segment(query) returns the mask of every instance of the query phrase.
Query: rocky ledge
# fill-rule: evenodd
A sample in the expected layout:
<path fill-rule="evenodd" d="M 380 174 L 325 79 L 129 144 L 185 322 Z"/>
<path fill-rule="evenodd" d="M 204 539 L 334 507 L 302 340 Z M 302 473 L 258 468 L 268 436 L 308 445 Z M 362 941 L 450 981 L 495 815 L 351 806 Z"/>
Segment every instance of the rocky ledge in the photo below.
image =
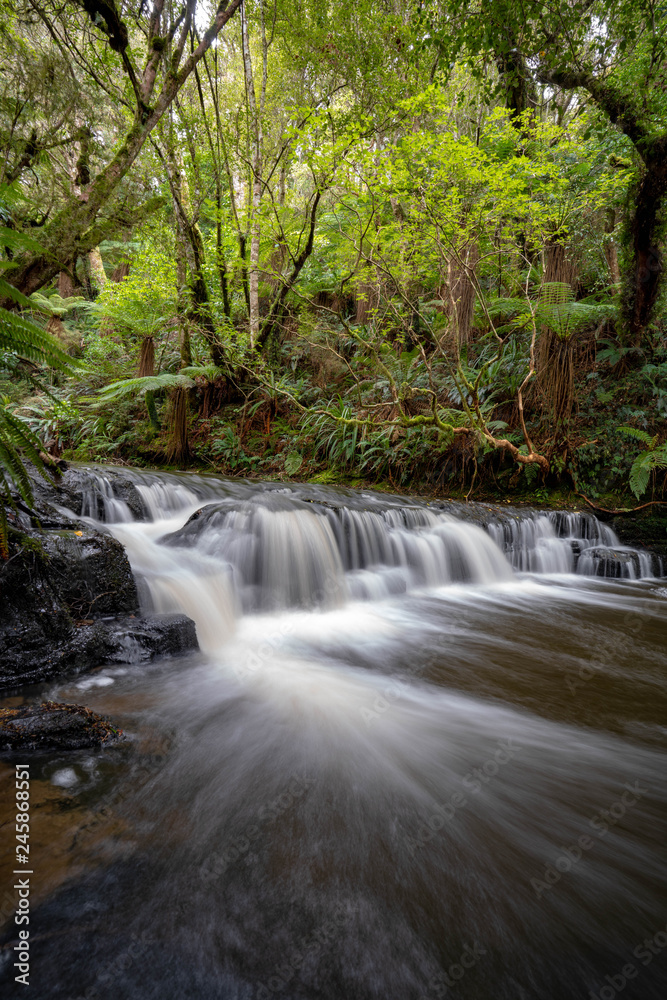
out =
<path fill-rule="evenodd" d="M 107 746 L 123 738 L 123 733 L 108 721 L 84 707 L 48 701 L 39 705 L 24 705 L 14 708 L 0 708 L 0 754 L 76 750 Z"/>
<path fill-rule="evenodd" d="M 16 510 L 8 509 L 9 557 L 0 563 L 0 689 L 9 689 L 81 671 L 106 663 L 139 662 L 167 654 L 175 654 L 198 648 L 194 623 L 184 615 L 140 615 L 136 583 L 123 547 L 112 535 L 92 527 L 69 511 L 80 512 L 86 484 L 83 474 L 78 480 L 76 470 L 69 470 L 60 482 L 52 487 L 36 479 L 34 508 L 29 510 L 19 503 Z"/>

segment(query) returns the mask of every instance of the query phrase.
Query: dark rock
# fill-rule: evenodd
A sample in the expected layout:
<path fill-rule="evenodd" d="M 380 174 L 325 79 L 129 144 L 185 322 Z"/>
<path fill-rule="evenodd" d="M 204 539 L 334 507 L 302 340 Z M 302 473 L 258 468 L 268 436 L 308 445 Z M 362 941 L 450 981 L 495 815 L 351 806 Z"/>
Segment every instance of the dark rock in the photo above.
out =
<path fill-rule="evenodd" d="M 125 502 L 130 510 L 135 520 L 140 521 L 146 520 L 147 510 L 144 501 L 135 484 L 130 480 L 119 474 L 113 474 L 111 478 L 111 483 L 114 496 L 119 499 Z"/>
<path fill-rule="evenodd" d="M 111 534 L 93 528 L 69 514 L 65 508 L 81 510 L 84 500 L 81 490 L 86 488 L 85 470 L 68 470 L 55 487 L 34 475 L 35 502 L 31 511 L 19 502 L 16 510 L 7 509 L 10 532 L 10 557 L 0 563 L 0 688 L 10 688 L 88 669 L 109 662 L 140 662 L 160 655 L 178 653 L 197 648 L 194 623 L 183 615 L 138 617 L 139 601 L 135 581 L 124 548 Z"/>
<path fill-rule="evenodd" d="M 0 613 L 0 688 L 13 688 L 20 684 L 33 683 L 86 670 L 107 663 L 135 663 L 149 661 L 158 656 L 171 655 L 199 649 L 194 622 L 185 615 L 177 614 L 117 617 L 109 619 L 82 618 L 80 614 L 74 619 L 67 607 L 58 601 L 59 594 L 53 591 L 48 580 L 31 595 L 37 599 L 27 608 L 30 599 L 18 602 L 4 601 Z"/>
<path fill-rule="evenodd" d="M 57 533 L 28 530 L 21 536 L 13 535 L 9 559 L 0 565 L 0 686 L 18 681 L 39 680 L 54 676 L 63 668 L 80 669 L 96 665 L 94 648 L 90 648 L 87 658 L 82 649 L 77 623 L 104 615 L 126 615 L 138 611 L 138 598 L 134 579 L 123 546 L 110 536 L 82 526 Z"/>
<path fill-rule="evenodd" d="M 584 550 L 580 557 L 579 564 L 581 571 L 587 575 L 616 579 L 631 576 L 636 577 L 640 575 L 640 557 L 637 551 L 606 546 L 596 546 Z"/>
<path fill-rule="evenodd" d="M 635 547 L 643 546 L 663 561 L 663 572 L 667 572 L 667 516 L 656 506 L 633 515 L 626 515 L 616 516 L 611 522 L 611 526 L 624 545 Z"/>
<path fill-rule="evenodd" d="M 92 624 L 89 637 L 84 633 L 82 640 L 90 645 L 94 643 L 99 650 L 100 663 L 138 663 L 151 660 L 159 656 L 174 655 L 198 649 L 198 643 L 194 621 L 182 614 L 156 614 L 138 617 L 118 618 L 111 621 L 100 621 Z"/>
<path fill-rule="evenodd" d="M 135 612 L 139 604 L 136 586 L 125 551 L 121 543 L 110 535 L 89 529 L 82 531 L 48 535 L 44 540 L 44 550 L 47 554 L 49 579 L 52 587 L 57 591 L 61 600 L 81 619 L 89 618 L 92 614 L 100 616 Z"/>
<path fill-rule="evenodd" d="M 0 708 L 0 753 L 15 752 L 50 752 L 68 750 L 76 750 L 106 746 L 122 738 L 122 731 L 114 727 L 106 720 L 84 707 L 75 705 L 49 702 L 38 705 L 25 705 L 15 708 Z"/>
<path fill-rule="evenodd" d="M 145 504 L 134 482 L 116 470 L 106 468 L 98 472 L 85 468 L 80 468 L 61 463 L 53 481 L 46 480 L 31 469 L 31 475 L 35 502 L 33 511 L 43 528 L 56 528 L 67 523 L 68 517 L 67 512 L 71 512 L 75 517 L 89 516 L 105 522 L 109 503 L 115 499 L 124 502 L 135 520 L 145 520 L 147 512 Z"/>

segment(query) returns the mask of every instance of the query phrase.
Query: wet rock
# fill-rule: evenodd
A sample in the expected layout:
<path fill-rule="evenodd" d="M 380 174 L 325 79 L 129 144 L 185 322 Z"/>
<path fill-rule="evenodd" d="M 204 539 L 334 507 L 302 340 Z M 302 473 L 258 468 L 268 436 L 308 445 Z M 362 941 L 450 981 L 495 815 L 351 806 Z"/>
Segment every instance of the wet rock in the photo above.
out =
<path fill-rule="evenodd" d="M 596 546 L 586 550 L 580 555 L 579 566 L 580 570 L 583 574 L 607 578 L 633 578 L 641 575 L 639 553 L 633 550 L 603 546 Z"/>
<path fill-rule="evenodd" d="M 110 479 L 113 493 L 116 498 L 125 502 L 130 510 L 135 520 L 139 521 L 143 521 L 147 519 L 147 512 L 145 503 L 134 483 L 120 474 L 113 474 Z"/>
<path fill-rule="evenodd" d="M 134 482 L 119 471 L 106 468 L 97 473 L 85 468 L 80 468 L 61 462 L 52 482 L 46 480 L 31 469 L 35 502 L 33 510 L 43 528 L 50 529 L 66 525 L 69 511 L 76 517 L 89 516 L 105 522 L 109 501 L 116 500 L 124 503 L 135 520 L 146 520 L 146 506 Z"/>
<path fill-rule="evenodd" d="M 15 688 L 22 684 L 33 683 L 87 670 L 100 665 L 112 663 L 141 663 L 163 656 L 175 655 L 199 649 L 194 622 L 185 615 L 175 614 L 119 617 L 106 620 L 87 619 L 74 621 L 61 609 L 56 608 L 29 616 L 23 624 L 6 629 L 0 620 L 0 689 Z"/>
<path fill-rule="evenodd" d="M 663 512 L 664 508 L 656 506 L 634 515 L 627 515 L 617 516 L 611 520 L 611 525 L 623 544 L 635 548 L 644 547 L 653 553 L 657 559 L 662 560 L 662 574 L 667 573 L 667 515 Z"/>
<path fill-rule="evenodd" d="M 198 649 L 198 642 L 194 622 L 184 614 L 157 614 L 138 617 L 130 617 L 94 623 L 94 640 L 100 643 L 101 663 L 138 663 L 148 661 L 160 656 L 175 655 Z"/>
<path fill-rule="evenodd" d="M 33 681 L 55 676 L 63 669 L 82 669 L 96 665 L 94 646 L 87 651 L 82 649 L 77 623 L 107 615 L 128 615 L 137 611 L 138 599 L 135 582 L 123 546 L 110 536 L 79 525 L 56 533 L 27 529 L 23 535 L 12 535 L 9 559 L 0 565 L 0 687 L 18 681 Z"/>
<path fill-rule="evenodd" d="M 46 702 L 39 705 L 24 705 L 19 707 L 0 709 L 0 753 L 17 752 L 48 752 L 94 748 L 108 745 L 123 738 L 123 732 L 85 707 L 62 703 Z"/>
<path fill-rule="evenodd" d="M 137 662 L 198 648 L 194 625 L 185 615 L 138 617 L 139 600 L 135 581 L 123 546 L 108 533 L 94 529 L 63 509 L 82 508 L 82 494 L 72 495 L 85 481 L 76 469 L 76 477 L 68 470 L 56 487 L 34 476 L 35 503 L 31 511 L 19 502 L 16 510 L 8 510 L 10 549 L 8 560 L 0 561 L 0 688 L 11 688 L 89 669 L 104 663 Z"/>

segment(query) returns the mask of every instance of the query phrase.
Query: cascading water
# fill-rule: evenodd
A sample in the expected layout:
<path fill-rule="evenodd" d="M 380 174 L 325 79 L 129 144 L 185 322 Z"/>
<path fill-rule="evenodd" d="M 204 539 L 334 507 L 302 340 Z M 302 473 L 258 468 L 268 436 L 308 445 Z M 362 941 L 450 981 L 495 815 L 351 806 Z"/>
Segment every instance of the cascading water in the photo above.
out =
<path fill-rule="evenodd" d="M 112 667 L 49 689 L 50 698 L 84 702 L 119 721 L 133 742 L 126 752 L 48 760 L 34 776 L 34 867 L 44 873 L 34 915 L 36 996 L 45 998 L 241 1000 L 436 1000 L 571 1000 L 575 998 L 662 1000 L 667 968 L 664 747 L 667 725 L 667 592 L 656 557 L 620 546 L 610 529 L 588 514 L 503 511 L 473 506 L 421 504 L 403 498 L 318 487 L 233 482 L 207 477 L 125 473 L 122 492 L 110 471 L 92 472 L 82 515 L 102 522 L 126 546 L 147 610 L 185 612 L 196 621 L 201 653 L 154 664 Z M 21 995 L 8 975 L 8 996 Z"/>

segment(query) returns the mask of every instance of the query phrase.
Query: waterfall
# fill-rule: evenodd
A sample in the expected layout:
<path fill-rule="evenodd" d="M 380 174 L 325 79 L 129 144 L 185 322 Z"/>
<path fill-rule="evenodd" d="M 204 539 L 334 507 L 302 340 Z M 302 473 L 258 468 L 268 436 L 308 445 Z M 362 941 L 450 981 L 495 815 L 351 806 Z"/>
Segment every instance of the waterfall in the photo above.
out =
<path fill-rule="evenodd" d="M 228 481 L 212 477 L 122 472 L 122 488 L 129 502 L 119 498 L 119 479 L 108 470 L 91 470 L 82 513 L 103 520 L 126 547 L 145 605 L 158 612 L 183 611 L 196 620 L 203 649 L 214 650 L 231 635 L 239 614 L 276 612 L 285 609 L 331 609 L 352 601 L 375 601 L 422 589 L 468 585 L 487 586 L 507 583 L 517 574 L 551 575 L 556 574 L 635 580 L 661 575 L 662 562 L 651 554 L 622 546 L 612 530 L 589 513 L 491 508 L 474 504 L 428 504 L 375 494 L 297 486 Z M 143 515 L 142 521 L 134 519 L 129 500 Z M 128 496 L 128 481 L 136 495 Z"/>
<path fill-rule="evenodd" d="M 664 1000 L 664 960 L 648 946 L 663 948 L 667 883 L 664 866 L 664 746 L 667 711 L 667 587 L 654 577 L 662 568 L 655 556 L 620 545 L 611 529 L 588 513 L 521 510 L 481 504 L 433 503 L 366 491 L 99 468 L 88 473 L 82 513 L 125 545 L 146 611 L 183 612 L 195 620 L 201 650 L 151 663 L 117 662 L 53 682 L 45 695 L 54 702 L 84 703 L 122 729 L 126 740 L 114 747 L 42 757 L 30 771 L 31 867 L 50 876 L 37 880 L 29 933 L 35 944 L 35 996 L 60 1000 L 72 990 L 84 996 L 185 998 L 410 1000 L 454 994 L 462 1000 L 609 997 L 633 958 L 639 992 L 623 990 L 623 999 Z M 16 800 L 6 796 L 5 826 L 14 823 Z M 62 492 L 81 502 L 66 479 Z M 14 961 L 5 940 L 5 970 Z"/>

